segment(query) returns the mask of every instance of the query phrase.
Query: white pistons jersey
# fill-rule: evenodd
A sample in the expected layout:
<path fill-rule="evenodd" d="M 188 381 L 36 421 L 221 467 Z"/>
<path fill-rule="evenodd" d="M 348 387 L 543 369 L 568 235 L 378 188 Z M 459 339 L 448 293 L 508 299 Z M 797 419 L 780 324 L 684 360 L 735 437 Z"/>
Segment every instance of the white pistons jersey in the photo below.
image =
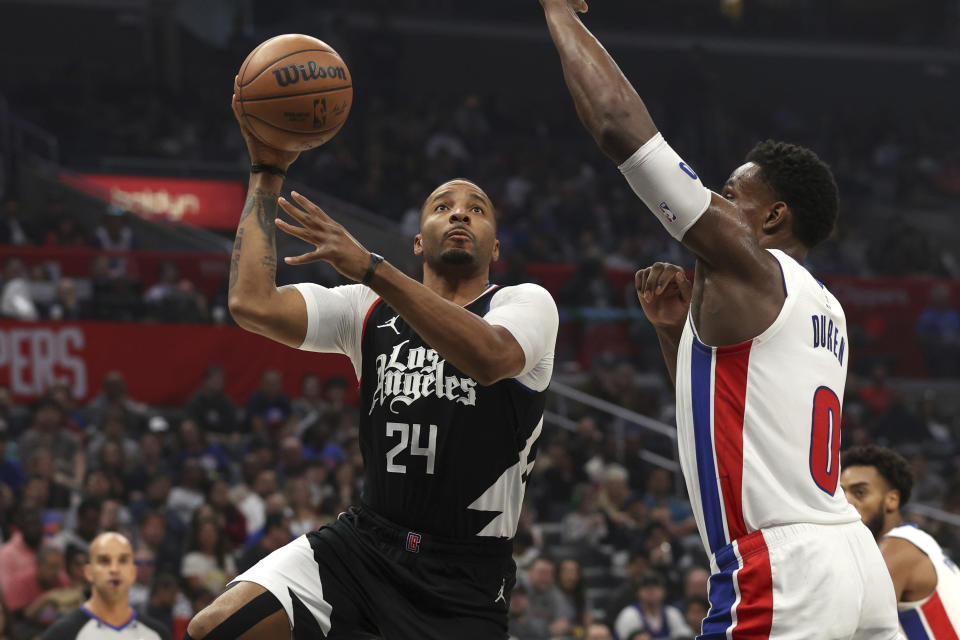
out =
<path fill-rule="evenodd" d="M 689 315 L 679 347 L 676 380 L 677 415 L 680 458 L 696 521 L 706 549 L 712 554 L 749 533 L 772 526 L 797 523 L 834 524 L 857 522 L 860 517 L 839 488 L 840 417 L 849 355 L 844 311 L 834 296 L 794 260 L 779 250 L 769 251 L 781 265 L 786 297 L 777 319 L 758 337 L 735 346 L 711 347 L 701 342 Z"/>
<path fill-rule="evenodd" d="M 929 557 L 935 569 L 937 577 L 937 585 L 932 594 L 920 601 L 898 603 L 899 620 L 908 640 L 955 640 L 960 637 L 960 570 L 930 535 L 910 523 L 894 527 L 886 536 L 906 539 Z"/>

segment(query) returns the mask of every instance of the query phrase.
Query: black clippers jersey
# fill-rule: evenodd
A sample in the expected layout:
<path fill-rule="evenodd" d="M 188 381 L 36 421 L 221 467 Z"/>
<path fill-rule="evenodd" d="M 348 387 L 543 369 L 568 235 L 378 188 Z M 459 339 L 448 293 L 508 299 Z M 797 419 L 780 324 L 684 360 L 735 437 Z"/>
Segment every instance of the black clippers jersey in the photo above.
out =
<path fill-rule="evenodd" d="M 484 388 L 445 361 L 380 298 L 373 305 L 364 324 L 362 339 L 360 442 L 365 464 L 364 503 L 383 517 L 415 531 L 449 538 L 514 537 L 527 477 L 533 466 L 545 402 L 545 392 L 535 392 L 509 378 Z M 486 313 L 497 287 L 492 287 L 465 309 L 482 316 Z"/>

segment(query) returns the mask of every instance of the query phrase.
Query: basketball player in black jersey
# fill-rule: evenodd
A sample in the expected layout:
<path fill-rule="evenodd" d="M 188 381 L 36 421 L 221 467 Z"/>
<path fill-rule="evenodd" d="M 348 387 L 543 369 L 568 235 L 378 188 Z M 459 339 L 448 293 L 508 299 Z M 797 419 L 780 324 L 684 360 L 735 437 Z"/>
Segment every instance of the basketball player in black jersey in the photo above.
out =
<path fill-rule="evenodd" d="M 236 322 L 246 329 L 299 349 L 347 354 L 361 380 L 361 446 L 366 467 L 362 504 L 341 515 L 335 523 L 291 542 L 238 577 L 226 592 L 191 621 L 186 638 L 211 640 L 295 637 L 482 640 L 507 638 L 507 609 L 516 574 L 511 552 L 527 476 L 534 463 L 559 320 L 556 307 L 548 292 L 533 284 L 502 288 L 489 284 L 489 265 L 499 254 L 493 205 L 482 189 L 467 180 L 453 180 L 438 187 L 425 201 L 413 251 L 424 258 L 424 283 L 416 282 L 364 248 L 316 205 L 294 192 L 291 202 L 279 196 L 284 172 L 298 155 L 265 146 L 243 130 L 253 164 L 248 195 L 237 233 L 230 272 L 229 305 Z M 356 284 L 328 289 L 312 283 L 276 288 L 275 227 L 315 245 L 313 252 L 285 260 L 292 265 L 324 259 Z M 277 219 L 278 205 L 300 224 L 291 225 Z"/>

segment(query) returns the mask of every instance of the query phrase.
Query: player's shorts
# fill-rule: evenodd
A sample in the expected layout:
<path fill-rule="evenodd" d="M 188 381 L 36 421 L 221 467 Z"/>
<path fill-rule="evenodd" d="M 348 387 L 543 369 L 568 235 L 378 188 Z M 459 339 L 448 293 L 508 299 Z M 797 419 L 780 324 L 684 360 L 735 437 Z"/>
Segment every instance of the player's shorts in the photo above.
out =
<path fill-rule="evenodd" d="M 459 541 L 438 538 L 399 527 L 364 508 L 352 508 L 333 523 L 301 537 L 272 553 L 232 582 L 249 581 L 263 586 L 279 599 L 289 617 L 293 639 L 388 638 L 392 640 L 502 640 L 507 637 L 507 610 L 516 572 L 510 540 Z"/>
<path fill-rule="evenodd" d="M 759 530 L 738 539 L 719 550 L 711 560 L 713 574 L 709 581 L 710 610 L 697 640 L 831 640 L 835 639 L 888 640 L 900 638 L 896 599 L 891 578 L 874 539 L 867 528 L 859 522 L 838 525 L 792 524 Z"/>

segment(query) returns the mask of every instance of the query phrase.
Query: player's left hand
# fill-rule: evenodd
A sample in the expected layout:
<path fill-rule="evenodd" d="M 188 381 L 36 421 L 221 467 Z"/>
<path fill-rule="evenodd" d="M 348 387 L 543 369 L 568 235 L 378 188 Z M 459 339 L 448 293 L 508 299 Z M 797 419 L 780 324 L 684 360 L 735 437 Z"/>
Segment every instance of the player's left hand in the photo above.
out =
<path fill-rule="evenodd" d="M 339 273 L 355 281 L 361 281 L 369 265 L 370 254 L 343 226 L 332 219 L 318 206 L 297 192 L 292 192 L 291 196 L 299 207 L 282 197 L 278 201 L 281 208 L 303 226 L 295 226 L 277 218 L 275 222 L 276 226 L 285 232 L 315 246 L 314 251 L 297 256 L 283 258 L 287 264 L 300 265 L 322 260 L 331 264 Z"/>
<path fill-rule="evenodd" d="M 667 263 L 659 262 L 635 273 L 635 285 L 639 301 L 646 316 L 656 328 L 669 328 L 682 327 L 685 321 L 690 302 L 693 284 L 686 278 L 684 270 L 679 266 Z"/>

